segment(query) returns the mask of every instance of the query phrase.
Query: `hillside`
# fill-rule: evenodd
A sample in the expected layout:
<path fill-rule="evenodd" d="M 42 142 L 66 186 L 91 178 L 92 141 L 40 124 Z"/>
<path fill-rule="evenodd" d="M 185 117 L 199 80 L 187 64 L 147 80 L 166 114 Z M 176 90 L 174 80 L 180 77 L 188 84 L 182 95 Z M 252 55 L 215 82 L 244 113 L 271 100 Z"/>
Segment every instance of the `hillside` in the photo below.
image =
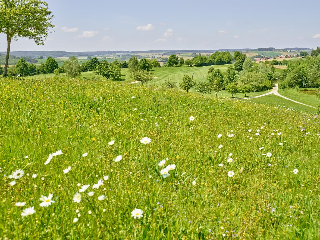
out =
<path fill-rule="evenodd" d="M 0 168 L 2 176 L 0 187 L 0 237 L 11 239 L 39 238 L 57 239 L 61 238 L 114 239 L 212 239 L 233 237 L 243 239 L 315 239 L 320 237 L 319 169 L 320 118 L 280 108 L 270 107 L 248 102 L 225 100 L 151 86 L 144 86 L 104 80 L 81 80 L 57 77 L 44 79 L 0 79 Z M 35 212 L 29 210 L 29 216 L 21 216 L 25 209 L 34 207 Z M 14 179 L 14 172 L 19 169 L 24 171 Z M 163 169 L 169 164 L 171 169 L 167 175 Z M 145 137 L 150 138 L 151 142 L 141 141 Z M 16 206 L 17 202 L 26 204 L 22 207 Z M 42 207 L 47 202 L 48 206 Z"/>

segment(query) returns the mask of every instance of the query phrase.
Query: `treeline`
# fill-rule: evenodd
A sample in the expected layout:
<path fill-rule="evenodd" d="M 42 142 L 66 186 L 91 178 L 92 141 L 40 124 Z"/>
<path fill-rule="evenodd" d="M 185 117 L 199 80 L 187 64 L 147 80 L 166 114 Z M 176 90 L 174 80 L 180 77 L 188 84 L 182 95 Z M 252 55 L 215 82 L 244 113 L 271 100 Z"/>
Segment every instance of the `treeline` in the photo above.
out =
<path fill-rule="evenodd" d="M 258 92 L 267 90 L 273 88 L 273 83 L 277 77 L 274 67 L 268 64 L 264 63 L 254 64 L 250 58 L 246 58 L 246 54 L 237 53 L 235 59 L 237 64 L 229 66 L 226 72 L 222 72 L 218 69 L 211 67 L 209 68 L 207 77 L 206 81 L 201 82 L 197 83 L 193 80 L 193 76 L 185 75 L 181 83 L 180 84 L 180 88 L 188 92 L 192 88 L 201 93 L 207 93 L 216 92 L 216 97 L 221 90 L 225 90 L 232 94 L 232 96 L 237 93 L 243 93 Z M 167 82 L 168 86 L 169 86 L 169 82 Z M 171 82 L 170 86 L 172 86 Z"/>
<path fill-rule="evenodd" d="M 280 79 L 280 83 L 279 84 L 280 88 L 297 88 L 295 87 L 304 88 L 316 88 L 320 87 L 320 48 L 319 53 L 311 57 L 307 57 L 304 59 L 294 60 L 296 61 L 290 61 L 287 65 L 288 67 L 284 71 Z"/>
<path fill-rule="evenodd" d="M 21 57 L 11 56 L 10 55 L 9 61 L 9 65 L 16 65 L 20 58 Z M 36 63 L 39 61 L 35 59 L 34 59 L 31 57 L 24 57 L 25 61 L 29 63 Z M 6 56 L 5 54 L 0 54 L 0 65 L 4 65 L 5 64 L 5 60 Z"/>

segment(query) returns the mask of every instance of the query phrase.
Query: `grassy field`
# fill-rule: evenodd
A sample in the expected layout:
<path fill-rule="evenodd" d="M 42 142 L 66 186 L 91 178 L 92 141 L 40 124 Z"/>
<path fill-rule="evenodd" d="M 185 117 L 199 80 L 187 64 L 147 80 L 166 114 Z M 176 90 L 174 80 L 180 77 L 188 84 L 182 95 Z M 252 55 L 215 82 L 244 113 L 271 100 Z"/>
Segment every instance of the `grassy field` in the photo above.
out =
<path fill-rule="evenodd" d="M 269 105 L 277 107 L 284 108 L 295 111 L 303 112 L 311 114 L 315 114 L 317 113 L 317 109 L 316 109 L 306 106 L 299 104 L 293 102 L 274 95 L 268 95 L 260 98 L 254 99 L 249 100 L 249 101 L 257 103 Z M 287 95 L 287 97 L 292 99 L 295 100 L 297 99 L 291 98 L 291 95 Z M 281 91 L 280 94 L 282 94 Z"/>
<path fill-rule="evenodd" d="M 317 107 L 320 105 L 320 99 L 317 98 L 316 95 L 311 95 L 298 91 L 295 89 L 279 89 L 279 93 L 284 96 L 296 101 L 312 106 Z"/>
<path fill-rule="evenodd" d="M 316 239 L 320 238 L 319 169 L 320 120 L 310 115 L 243 101 L 233 101 L 210 98 L 195 94 L 149 86 L 134 85 L 104 80 L 69 79 L 61 77 L 44 79 L 1 79 L 0 86 L 0 112 L 0 169 L 2 174 L 0 188 L 0 236 L 4 239 L 219 239 L 223 238 L 248 239 Z M 166 174 L 168 164 L 172 170 Z M 141 141 L 144 137 L 151 138 L 146 141 Z"/>

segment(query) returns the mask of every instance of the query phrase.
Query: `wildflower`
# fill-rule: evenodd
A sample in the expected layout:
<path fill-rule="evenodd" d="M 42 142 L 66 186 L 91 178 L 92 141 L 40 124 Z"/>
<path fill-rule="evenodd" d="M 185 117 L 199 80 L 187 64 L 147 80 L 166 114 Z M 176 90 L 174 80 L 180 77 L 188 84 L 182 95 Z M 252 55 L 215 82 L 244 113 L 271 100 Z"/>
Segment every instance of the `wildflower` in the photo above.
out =
<path fill-rule="evenodd" d="M 259 150 L 265 149 L 264 148 L 264 147 L 260 147 Z"/>
<path fill-rule="evenodd" d="M 176 166 L 175 164 L 170 164 L 172 165 L 168 165 L 166 168 L 169 170 L 167 171 L 172 170 L 173 170 L 177 167 Z"/>
<path fill-rule="evenodd" d="M 50 154 L 49 155 L 49 156 L 47 160 L 44 164 L 46 165 L 49 164 L 53 157 L 56 156 L 63 154 L 61 150 L 60 150 L 54 153 Z"/>
<path fill-rule="evenodd" d="M 109 176 L 104 176 L 103 178 L 106 182 L 109 178 Z"/>
<path fill-rule="evenodd" d="M 230 153 L 229 156 L 230 157 L 234 154 Z"/>
<path fill-rule="evenodd" d="M 32 207 L 24 209 L 22 213 L 21 214 L 23 217 L 31 215 L 35 213 L 36 211 L 35 212 L 34 207 Z"/>
<path fill-rule="evenodd" d="M 144 144 L 149 144 L 151 141 L 151 139 L 147 137 L 145 137 L 141 139 L 140 142 Z"/>
<path fill-rule="evenodd" d="M 15 185 L 16 183 L 16 181 L 13 181 L 9 183 L 11 186 Z"/>
<path fill-rule="evenodd" d="M 233 171 L 229 171 L 228 174 L 229 177 L 233 177 L 234 176 L 234 172 Z"/>
<path fill-rule="evenodd" d="M 194 121 L 195 118 L 192 116 L 190 116 L 189 120 L 192 121 Z"/>
<path fill-rule="evenodd" d="M 29 157 L 27 156 L 23 157 L 26 159 Z"/>
<path fill-rule="evenodd" d="M 222 136 L 222 134 L 220 134 L 216 137 L 221 138 Z"/>
<path fill-rule="evenodd" d="M 295 174 L 299 173 L 298 172 L 298 169 L 294 169 L 293 172 Z"/>
<path fill-rule="evenodd" d="M 17 170 L 12 173 L 12 175 L 7 176 L 10 178 L 17 179 L 21 179 L 19 178 L 23 177 L 24 173 L 24 171 L 20 169 Z"/>
<path fill-rule="evenodd" d="M 94 189 L 98 189 L 99 187 L 103 185 L 103 180 L 99 180 L 97 184 L 94 184 L 92 188 Z"/>
<path fill-rule="evenodd" d="M 87 190 L 90 186 L 91 185 L 83 185 L 79 191 L 79 192 L 83 192 Z"/>
<path fill-rule="evenodd" d="M 192 184 L 193 185 L 195 186 L 196 185 L 196 181 L 193 181 Z"/>
<path fill-rule="evenodd" d="M 167 160 L 163 160 L 161 161 L 157 164 L 161 167 L 163 167 L 165 165 L 166 161 Z"/>
<path fill-rule="evenodd" d="M 113 140 L 109 142 L 108 145 L 110 146 L 114 144 L 116 142 Z"/>
<path fill-rule="evenodd" d="M 221 163 L 217 166 L 222 167 L 223 167 L 223 164 Z"/>
<path fill-rule="evenodd" d="M 122 160 L 122 155 L 117 156 L 114 160 L 116 162 L 118 162 Z"/>
<path fill-rule="evenodd" d="M 73 220 L 73 224 L 74 223 L 78 222 L 78 218 L 74 218 Z"/>
<path fill-rule="evenodd" d="M 77 203 L 80 203 L 81 199 L 81 197 L 80 193 L 76 193 L 73 198 L 73 201 Z"/>
<path fill-rule="evenodd" d="M 160 172 L 161 175 L 165 175 L 168 174 L 168 170 L 169 171 L 166 167 L 164 170 L 163 168 Z"/>
<path fill-rule="evenodd" d="M 230 137 L 234 137 L 234 134 L 229 134 L 226 136 Z"/>
<path fill-rule="evenodd" d="M 104 195 L 102 195 L 98 197 L 98 200 L 101 201 L 105 199 L 107 197 Z"/>
<path fill-rule="evenodd" d="M 267 157 L 271 157 L 272 155 L 272 153 L 268 152 L 266 155 Z"/>
<path fill-rule="evenodd" d="M 82 157 L 85 157 L 89 154 L 87 152 L 83 154 L 82 153 Z"/>
<path fill-rule="evenodd" d="M 15 206 L 22 207 L 20 206 L 25 206 L 26 202 L 17 202 L 16 204 L 15 202 Z"/>
<path fill-rule="evenodd" d="M 227 161 L 227 162 L 232 163 L 233 161 L 233 159 L 232 158 L 228 158 Z"/>
<path fill-rule="evenodd" d="M 162 177 L 165 178 L 169 177 L 170 176 L 169 172 L 168 174 L 163 174 Z M 158 180 L 157 179 L 157 181 L 158 181 Z"/>
<path fill-rule="evenodd" d="M 248 132 L 252 132 L 252 129 L 249 129 Z"/>
<path fill-rule="evenodd" d="M 282 144 L 284 143 L 279 143 L 280 146 L 284 145 Z"/>
<path fill-rule="evenodd" d="M 131 216 L 135 218 L 134 219 L 143 217 L 143 211 L 140 209 L 135 209 L 131 212 Z"/>
<path fill-rule="evenodd" d="M 67 167 L 69 168 L 63 170 L 64 174 L 66 174 L 71 170 L 71 166 Z"/>
<path fill-rule="evenodd" d="M 257 133 L 259 132 L 255 133 L 256 136 L 257 134 L 257 136 L 261 134 Z"/>
<path fill-rule="evenodd" d="M 88 194 L 89 196 L 93 196 L 94 194 L 94 192 L 89 192 Z"/>
<path fill-rule="evenodd" d="M 47 207 L 51 205 L 51 203 L 52 203 L 56 202 L 52 200 L 53 194 L 49 194 L 49 195 L 48 197 L 42 196 L 41 196 L 40 200 L 44 202 L 40 203 L 40 206 L 43 207 Z"/>
<path fill-rule="evenodd" d="M 103 212 L 106 212 L 106 209 L 103 209 Z"/>
<path fill-rule="evenodd" d="M 220 150 L 223 146 L 224 145 L 219 145 L 218 149 L 219 148 Z"/>
<path fill-rule="evenodd" d="M 37 176 L 37 174 L 33 174 L 32 177 L 32 178 L 36 178 Z"/>
<path fill-rule="evenodd" d="M 92 213 L 89 209 L 88 214 L 90 215 Z"/>

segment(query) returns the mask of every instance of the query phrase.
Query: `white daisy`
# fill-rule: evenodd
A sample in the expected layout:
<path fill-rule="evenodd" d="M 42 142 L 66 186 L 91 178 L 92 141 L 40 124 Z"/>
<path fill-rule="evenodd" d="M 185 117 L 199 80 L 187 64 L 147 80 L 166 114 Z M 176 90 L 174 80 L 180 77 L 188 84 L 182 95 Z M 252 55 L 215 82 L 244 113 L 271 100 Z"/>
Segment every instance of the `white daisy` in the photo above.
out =
<path fill-rule="evenodd" d="M 37 176 L 37 174 L 33 174 L 32 177 L 32 178 L 36 178 Z"/>
<path fill-rule="evenodd" d="M 50 154 L 49 155 L 49 156 L 47 160 L 44 164 L 46 165 L 49 164 L 53 157 L 56 156 L 63 154 L 61 150 L 60 150 L 54 153 Z"/>
<path fill-rule="evenodd" d="M 162 177 L 165 178 L 169 177 L 170 176 L 169 172 L 168 174 L 163 174 Z"/>
<path fill-rule="evenodd" d="M 21 179 L 19 178 L 23 177 L 24 173 L 24 171 L 20 169 L 17 170 L 12 173 L 12 175 L 7 176 L 10 178 L 17 179 Z"/>
<path fill-rule="evenodd" d="M 298 172 L 298 169 L 294 169 L 293 172 L 295 174 L 299 173 Z"/>
<path fill-rule="evenodd" d="M 196 185 L 196 181 L 193 181 L 192 184 L 193 185 L 195 186 Z"/>
<path fill-rule="evenodd" d="M 91 185 L 83 185 L 79 191 L 79 192 L 83 192 L 87 190 L 90 186 Z"/>
<path fill-rule="evenodd" d="M 34 207 L 32 207 L 24 209 L 22 213 L 21 214 L 23 217 L 31 215 L 35 213 L 36 211 L 35 212 Z"/>
<path fill-rule="evenodd" d="M 189 120 L 192 121 L 194 121 L 196 119 L 192 116 L 190 116 Z"/>
<path fill-rule="evenodd" d="M 107 197 L 104 195 L 102 195 L 98 197 L 98 200 L 101 201 L 105 199 Z"/>
<path fill-rule="evenodd" d="M 66 174 L 71 170 L 71 166 L 67 167 L 69 168 L 63 170 L 64 174 Z"/>
<path fill-rule="evenodd" d="M 104 176 L 103 178 L 106 182 L 109 178 L 109 176 Z"/>
<path fill-rule="evenodd" d="M 177 167 L 176 166 L 175 164 L 170 164 L 172 165 L 168 165 L 166 168 L 169 170 L 167 171 L 172 170 L 173 170 Z"/>
<path fill-rule="evenodd" d="M 17 202 L 16 204 L 15 202 L 15 206 L 22 207 L 20 206 L 25 206 L 26 202 Z"/>
<path fill-rule="evenodd" d="M 114 160 L 116 162 L 118 162 L 122 160 L 122 155 L 117 156 Z"/>
<path fill-rule="evenodd" d="M 73 224 L 74 223 L 78 222 L 78 218 L 74 218 L 73 220 Z"/>
<path fill-rule="evenodd" d="M 229 171 L 228 174 L 229 177 L 233 177 L 234 176 L 234 172 L 233 171 Z"/>
<path fill-rule="evenodd" d="M 151 139 L 147 137 L 145 137 L 141 139 L 140 142 L 144 144 L 149 144 L 151 141 Z"/>
<path fill-rule="evenodd" d="M 216 137 L 221 138 L 222 136 L 222 134 L 220 134 Z"/>
<path fill-rule="evenodd" d="M 233 159 L 232 158 L 228 158 L 227 161 L 228 163 L 232 163 L 233 161 Z"/>
<path fill-rule="evenodd" d="M 161 170 L 160 173 L 162 175 L 168 174 L 169 172 L 167 168 L 165 168 Z"/>
<path fill-rule="evenodd" d="M 108 145 L 110 145 L 110 146 L 114 144 L 116 142 L 113 140 L 109 142 Z"/>
<path fill-rule="evenodd" d="M 166 161 L 167 160 L 163 160 L 161 161 L 157 164 L 161 167 L 163 167 L 165 165 Z"/>
<path fill-rule="evenodd" d="M 219 148 L 220 150 L 223 146 L 224 145 L 219 145 L 218 149 Z"/>
<path fill-rule="evenodd" d="M 89 192 L 88 194 L 89 196 L 93 196 L 94 194 L 94 192 Z"/>
<path fill-rule="evenodd" d="M 89 154 L 87 152 L 83 154 L 82 153 L 82 157 L 85 157 Z"/>
<path fill-rule="evenodd" d="M 271 157 L 272 155 L 272 153 L 268 152 L 266 155 L 267 157 Z"/>
<path fill-rule="evenodd" d="M 73 201 L 77 203 L 80 203 L 81 199 L 81 194 L 80 193 L 76 193 L 73 198 Z"/>
<path fill-rule="evenodd" d="M 53 194 L 49 194 L 49 195 L 48 197 L 42 196 L 41 196 L 40 200 L 44 202 L 40 203 L 40 206 L 43 207 L 47 207 L 51 205 L 51 203 L 52 203 L 56 202 L 52 200 Z"/>
<path fill-rule="evenodd" d="M 9 183 L 11 186 L 15 185 L 16 183 L 16 181 L 13 181 Z"/>
<path fill-rule="evenodd" d="M 131 216 L 135 218 L 134 219 L 143 217 L 143 211 L 140 209 L 135 209 L 131 212 Z"/>
<path fill-rule="evenodd" d="M 97 184 L 94 184 L 92 188 L 94 189 L 98 189 L 99 187 L 103 185 L 103 180 L 99 180 Z"/>
<path fill-rule="evenodd" d="M 223 167 L 223 164 L 221 163 L 217 166 L 222 167 Z"/>
<path fill-rule="evenodd" d="M 90 215 L 92 213 L 89 209 L 88 214 Z"/>

